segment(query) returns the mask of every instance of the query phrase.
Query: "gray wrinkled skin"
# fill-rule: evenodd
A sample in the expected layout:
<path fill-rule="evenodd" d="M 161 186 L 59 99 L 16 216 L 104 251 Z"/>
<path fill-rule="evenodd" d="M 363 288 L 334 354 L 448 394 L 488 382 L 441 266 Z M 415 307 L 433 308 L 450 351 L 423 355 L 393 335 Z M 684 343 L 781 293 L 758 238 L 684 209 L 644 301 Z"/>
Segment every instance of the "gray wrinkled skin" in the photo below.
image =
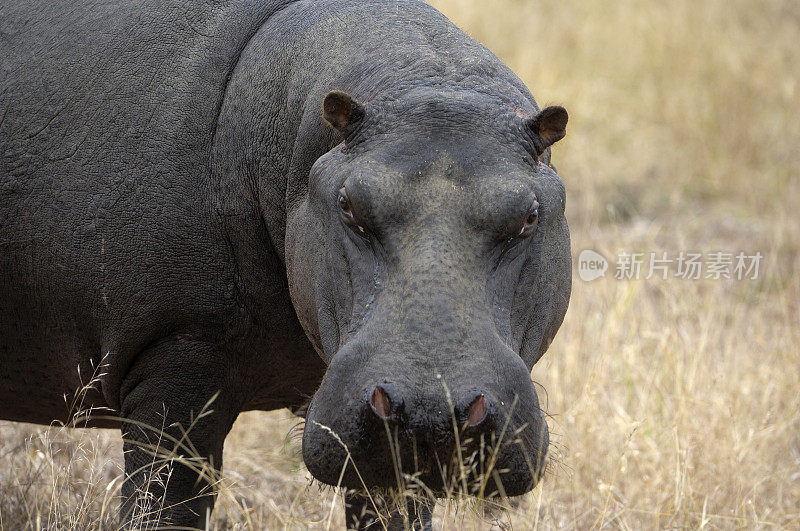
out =
<path fill-rule="evenodd" d="M 190 436 L 199 453 L 220 467 L 224 439 L 240 410 L 309 407 L 302 451 L 309 471 L 322 482 L 336 484 L 345 463 L 344 442 L 352 457 L 341 484 L 361 488 L 353 462 L 368 487 L 397 485 L 386 429 L 392 431 L 403 473 L 415 474 L 435 492 L 445 487 L 455 444 L 454 421 L 461 437 L 499 446 L 495 476 L 482 493 L 516 495 L 532 489 L 541 472 L 548 442 L 547 429 L 529 374 L 562 323 L 570 292 L 570 254 L 563 182 L 549 165 L 549 144 L 562 136 L 567 114 L 545 119 L 525 86 L 504 64 L 428 5 L 414 0 L 390 1 L 72 2 L 67 5 L 15 0 L 0 5 L 0 419 L 44 423 L 71 418 L 63 395 L 74 396 L 98 366 L 99 381 L 83 405 L 108 408 L 126 421 L 97 419 L 89 424 L 121 428 L 126 439 L 123 521 L 129 516 L 145 477 L 138 471 L 151 457 L 136 447 L 156 438 L 136 426 L 186 424 L 218 390 L 213 413 L 199 420 Z M 167 491 L 162 523 L 201 526 L 214 496 L 196 496 L 204 486 L 188 468 L 177 465 Z M 481 395 L 486 414 L 468 422 Z M 533 225 L 526 225 L 534 200 L 539 206 Z"/>

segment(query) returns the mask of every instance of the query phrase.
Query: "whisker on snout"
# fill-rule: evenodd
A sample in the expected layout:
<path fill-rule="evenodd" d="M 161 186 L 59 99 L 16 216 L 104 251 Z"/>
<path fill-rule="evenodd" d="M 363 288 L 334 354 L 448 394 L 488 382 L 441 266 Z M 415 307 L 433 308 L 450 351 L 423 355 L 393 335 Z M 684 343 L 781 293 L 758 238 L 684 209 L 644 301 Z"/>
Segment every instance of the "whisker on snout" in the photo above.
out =
<path fill-rule="evenodd" d="M 302 443 L 302 439 L 306 424 L 306 421 L 303 419 L 297 422 L 289 428 L 284 439 L 284 444 L 290 443 L 298 445 Z"/>

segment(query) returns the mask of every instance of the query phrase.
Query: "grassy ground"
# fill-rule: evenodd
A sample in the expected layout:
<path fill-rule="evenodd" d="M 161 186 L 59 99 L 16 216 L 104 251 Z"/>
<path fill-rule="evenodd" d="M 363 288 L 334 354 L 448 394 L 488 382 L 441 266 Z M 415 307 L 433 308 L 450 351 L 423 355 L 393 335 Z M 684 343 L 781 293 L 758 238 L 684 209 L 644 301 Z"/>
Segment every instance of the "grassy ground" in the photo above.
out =
<path fill-rule="evenodd" d="M 571 114 L 568 137 L 555 148 L 554 161 L 566 183 L 574 255 L 585 248 L 598 251 L 613 262 L 606 277 L 589 283 L 576 278 L 570 310 L 554 345 L 534 370 L 554 435 L 551 467 L 541 487 L 488 518 L 452 504 L 437 507 L 435 521 L 446 529 L 486 528 L 496 524 L 524 530 L 533 527 L 693 528 L 800 527 L 800 137 L 800 4 L 790 1 L 585 1 L 441 0 L 433 4 L 494 51 L 524 79 L 541 104 L 563 103 Z M 50 429 L 0 422 L 0 527 L 10 529 L 64 526 L 77 528 L 114 526 L 122 450 L 116 432 Z M 295 440 L 285 435 L 296 422 L 287 412 L 242 414 L 227 442 L 225 482 L 214 524 L 223 529 L 341 526 L 344 519 L 336 493 L 309 484 Z M 681 251 L 763 253 L 758 280 L 614 280 L 613 263 L 620 252 L 666 252 L 673 258 Z"/>

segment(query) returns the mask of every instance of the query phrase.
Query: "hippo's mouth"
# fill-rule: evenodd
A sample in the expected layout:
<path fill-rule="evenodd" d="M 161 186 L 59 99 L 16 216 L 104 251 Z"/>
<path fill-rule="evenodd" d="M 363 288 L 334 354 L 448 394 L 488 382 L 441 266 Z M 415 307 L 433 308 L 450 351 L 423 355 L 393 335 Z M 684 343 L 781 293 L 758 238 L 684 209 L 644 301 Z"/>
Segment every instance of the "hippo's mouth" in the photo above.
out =
<path fill-rule="evenodd" d="M 549 439 L 544 421 L 540 433 L 526 433 L 526 428 L 507 431 L 515 437 L 493 442 L 475 430 L 439 431 L 433 429 L 422 436 L 408 433 L 396 422 L 381 422 L 381 435 L 367 439 L 363 433 L 376 433 L 369 426 L 371 419 L 363 419 L 363 424 L 354 430 L 337 431 L 308 417 L 303 439 L 303 455 L 307 468 L 315 478 L 326 484 L 353 489 L 368 489 L 381 488 L 433 494 L 439 497 L 457 497 L 465 495 L 486 498 L 521 495 L 533 489 L 542 476 Z M 460 434 L 457 443 L 454 433 Z M 534 445 L 532 440 L 541 441 Z"/>

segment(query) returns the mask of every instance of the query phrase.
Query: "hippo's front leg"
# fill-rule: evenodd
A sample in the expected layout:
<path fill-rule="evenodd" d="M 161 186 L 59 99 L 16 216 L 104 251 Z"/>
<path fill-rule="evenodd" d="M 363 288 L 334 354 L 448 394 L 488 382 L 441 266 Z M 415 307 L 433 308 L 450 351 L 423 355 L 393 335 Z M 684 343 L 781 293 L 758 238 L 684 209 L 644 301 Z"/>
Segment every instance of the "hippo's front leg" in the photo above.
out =
<path fill-rule="evenodd" d="M 378 511 L 385 512 L 385 507 L 379 498 L 370 498 L 362 494 L 349 493 L 345 495 L 345 518 L 347 530 L 379 530 L 402 531 L 409 529 L 416 531 L 432 531 L 432 514 L 434 501 L 423 497 L 407 497 L 407 520 L 397 509 L 390 511 L 388 521 L 382 524 L 376 516 L 376 503 Z"/>
<path fill-rule="evenodd" d="M 138 528 L 156 526 L 205 527 L 206 511 L 214 504 L 216 471 L 222 466 L 223 442 L 238 412 L 228 380 L 227 367 L 215 346 L 190 340 L 172 338 L 158 343 L 140 354 L 130 369 L 121 387 L 121 396 L 125 461 L 125 480 L 122 487 L 121 517 L 123 525 Z M 220 392 L 209 406 L 208 401 Z"/>

